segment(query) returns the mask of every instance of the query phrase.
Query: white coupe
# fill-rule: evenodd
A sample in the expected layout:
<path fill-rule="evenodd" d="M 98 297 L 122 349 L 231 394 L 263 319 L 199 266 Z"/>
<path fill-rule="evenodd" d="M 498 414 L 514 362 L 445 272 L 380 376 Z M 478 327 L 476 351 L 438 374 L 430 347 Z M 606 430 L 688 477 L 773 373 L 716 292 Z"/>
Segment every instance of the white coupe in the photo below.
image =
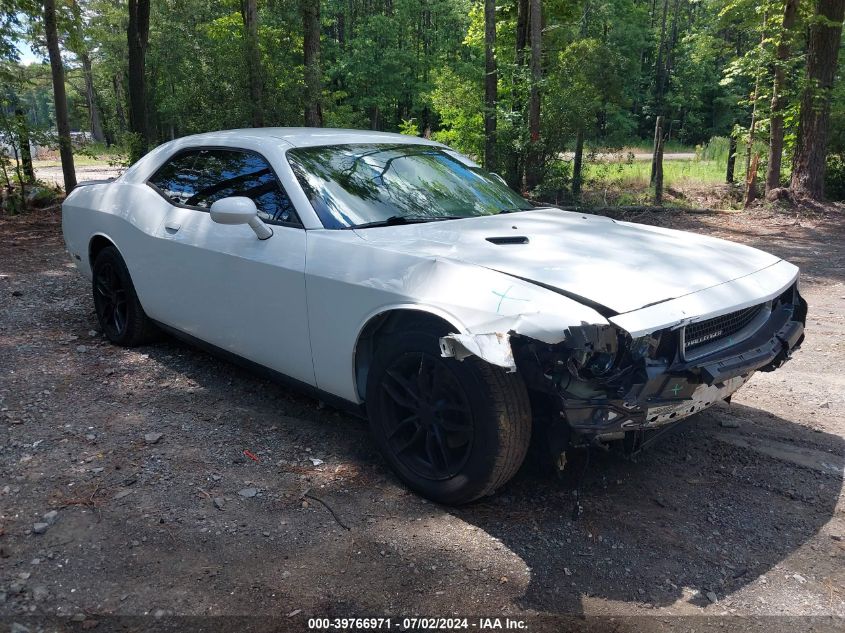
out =
<path fill-rule="evenodd" d="M 730 396 L 755 372 L 777 369 L 802 342 L 807 305 L 798 292 L 798 268 L 774 255 L 727 241 L 531 204 L 468 158 L 437 142 L 395 134 L 345 130 L 267 128 L 226 131 L 181 138 L 156 148 L 113 181 L 80 184 L 63 204 L 63 231 L 68 250 L 79 269 L 92 280 L 94 307 L 104 334 L 117 345 L 137 346 L 159 328 L 300 386 L 368 417 L 375 442 L 403 482 L 420 493 L 442 503 L 465 503 L 495 491 L 512 477 L 526 456 L 532 434 L 553 460 L 571 446 L 614 445 L 634 452 L 677 421 Z"/>

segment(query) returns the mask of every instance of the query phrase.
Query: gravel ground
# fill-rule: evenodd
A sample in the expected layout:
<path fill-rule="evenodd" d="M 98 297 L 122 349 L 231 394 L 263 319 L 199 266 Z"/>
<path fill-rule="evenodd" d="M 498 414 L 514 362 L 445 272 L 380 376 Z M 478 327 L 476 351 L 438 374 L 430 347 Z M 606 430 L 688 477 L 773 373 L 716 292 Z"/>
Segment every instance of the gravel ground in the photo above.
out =
<path fill-rule="evenodd" d="M 104 180 L 117 177 L 122 174 L 125 168 L 102 165 L 85 165 L 81 166 L 77 166 L 75 170 L 78 182 L 92 180 Z M 64 182 L 61 165 L 47 166 L 41 166 L 36 163 L 35 168 L 36 176 L 38 180 L 52 185 L 63 186 Z"/>
<path fill-rule="evenodd" d="M 765 211 L 732 215 L 667 214 L 634 218 L 745 241 L 788 257 L 804 268 L 802 289 L 810 304 L 807 341 L 794 359 L 778 372 L 758 375 L 727 404 L 694 416 L 683 429 L 633 461 L 605 454 L 593 454 L 584 476 L 582 517 L 572 520 L 574 475 L 555 482 L 527 467 L 495 496 L 461 509 L 439 507 L 407 492 L 385 468 L 369 440 L 365 423 L 170 339 L 131 351 L 110 346 L 97 331 L 88 284 L 76 272 L 63 249 L 59 218 L 45 214 L 0 219 L 0 625 L 19 621 L 36 630 L 41 616 L 73 616 L 69 622 L 106 629 L 111 616 L 265 616 L 304 629 L 310 616 L 510 616 L 558 628 L 560 616 L 610 615 L 613 630 L 723 627 L 738 620 L 679 619 L 672 616 L 803 616 L 797 620 L 764 619 L 760 630 L 793 630 L 814 614 L 816 630 L 843 624 L 845 613 L 845 523 L 843 495 L 845 448 L 845 224 L 842 211 L 832 208 L 805 218 Z"/>

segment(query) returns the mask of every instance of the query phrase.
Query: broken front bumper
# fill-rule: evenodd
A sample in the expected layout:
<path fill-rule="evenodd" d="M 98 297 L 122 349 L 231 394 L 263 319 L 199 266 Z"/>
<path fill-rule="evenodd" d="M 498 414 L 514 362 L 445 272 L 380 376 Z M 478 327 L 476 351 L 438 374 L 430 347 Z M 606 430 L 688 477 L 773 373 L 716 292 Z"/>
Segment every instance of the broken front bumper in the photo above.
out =
<path fill-rule="evenodd" d="M 644 362 L 645 366 L 622 381 L 612 382 L 598 389 L 605 392 L 599 398 L 575 399 L 559 393 L 561 413 L 574 433 L 595 438 L 612 437 L 634 430 L 648 430 L 680 420 L 729 397 L 757 371 L 771 371 L 781 366 L 803 342 L 806 304 L 794 287 L 793 296 L 773 307 L 765 323 L 741 342 L 693 361 L 685 361 L 677 351 L 673 359 L 660 362 Z"/>

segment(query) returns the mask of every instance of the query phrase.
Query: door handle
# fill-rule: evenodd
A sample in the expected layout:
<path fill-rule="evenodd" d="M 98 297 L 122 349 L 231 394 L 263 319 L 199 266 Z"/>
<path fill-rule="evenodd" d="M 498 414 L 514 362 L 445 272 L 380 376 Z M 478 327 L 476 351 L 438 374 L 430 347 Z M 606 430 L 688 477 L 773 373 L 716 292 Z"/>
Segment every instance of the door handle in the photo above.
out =
<path fill-rule="evenodd" d="M 165 229 L 170 233 L 175 233 L 179 231 L 181 227 L 181 223 L 171 222 L 167 222 L 165 225 Z"/>

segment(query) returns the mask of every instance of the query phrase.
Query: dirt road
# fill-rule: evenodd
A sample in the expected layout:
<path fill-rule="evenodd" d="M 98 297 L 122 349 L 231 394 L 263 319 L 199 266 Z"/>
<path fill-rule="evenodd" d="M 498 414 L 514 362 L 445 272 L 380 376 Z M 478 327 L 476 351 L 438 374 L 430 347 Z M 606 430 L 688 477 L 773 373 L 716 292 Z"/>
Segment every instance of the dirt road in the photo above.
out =
<path fill-rule="evenodd" d="M 764 619 L 759 630 L 795 630 L 812 621 L 816 631 L 843 625 L 845 614 L 845 521 L 843 495 L 845 447 L 845 217 L 835 209 L 812 219 L 759 211 L 741 215 L 665 215 L 638 218 L 745 241 L 789 258 L 804 267 L 802 289 L 810 304 L 807 340 L 796 358 L 776 373 L 757 375 L 732 401 L 693 417 L 687 427 L 633 462 L 597 453 L 586 470 L 581 518 L 572 521 L 572 480 L 551 481 L 526 468 L 496 496 L 459 510 L 433 505 L 403 489 L 376 456 L 364 423 L 172 340 L 133 350 L 112 347 L 98 334 L 88 285 L 75 271 L 63 250 L 58 217 L 0 218 L 0 626 L 15 621 L 36 630 L 43 615 L 71 616 L 107 631 L 113 615 L 149 616 L 142 628 L 175 615 L 262 616 L 262 620 L 236 620 L 238 631 L 272 617 L 298 631 L 314 616 L 512 616 L 559 630 L 561 616 L 614 615 L 613 631 L 749 627 L 749 620 L 678 620 L 671 616 L 820 616 L 819 620 Z"/>
<path fill-rule="evenodd" d="M 125 169 L 121 167 L 112 167 L 106 164 L 102 165 L 78 166 L 75 168 L 77 180 L 80 182 L 88 180 L 103 180 L 118 177 Z M 51 185 L 63 186 L 64 181 L 61 166 L 40 166 L 36 163 L 35 170 L 37 179 Z"/>

